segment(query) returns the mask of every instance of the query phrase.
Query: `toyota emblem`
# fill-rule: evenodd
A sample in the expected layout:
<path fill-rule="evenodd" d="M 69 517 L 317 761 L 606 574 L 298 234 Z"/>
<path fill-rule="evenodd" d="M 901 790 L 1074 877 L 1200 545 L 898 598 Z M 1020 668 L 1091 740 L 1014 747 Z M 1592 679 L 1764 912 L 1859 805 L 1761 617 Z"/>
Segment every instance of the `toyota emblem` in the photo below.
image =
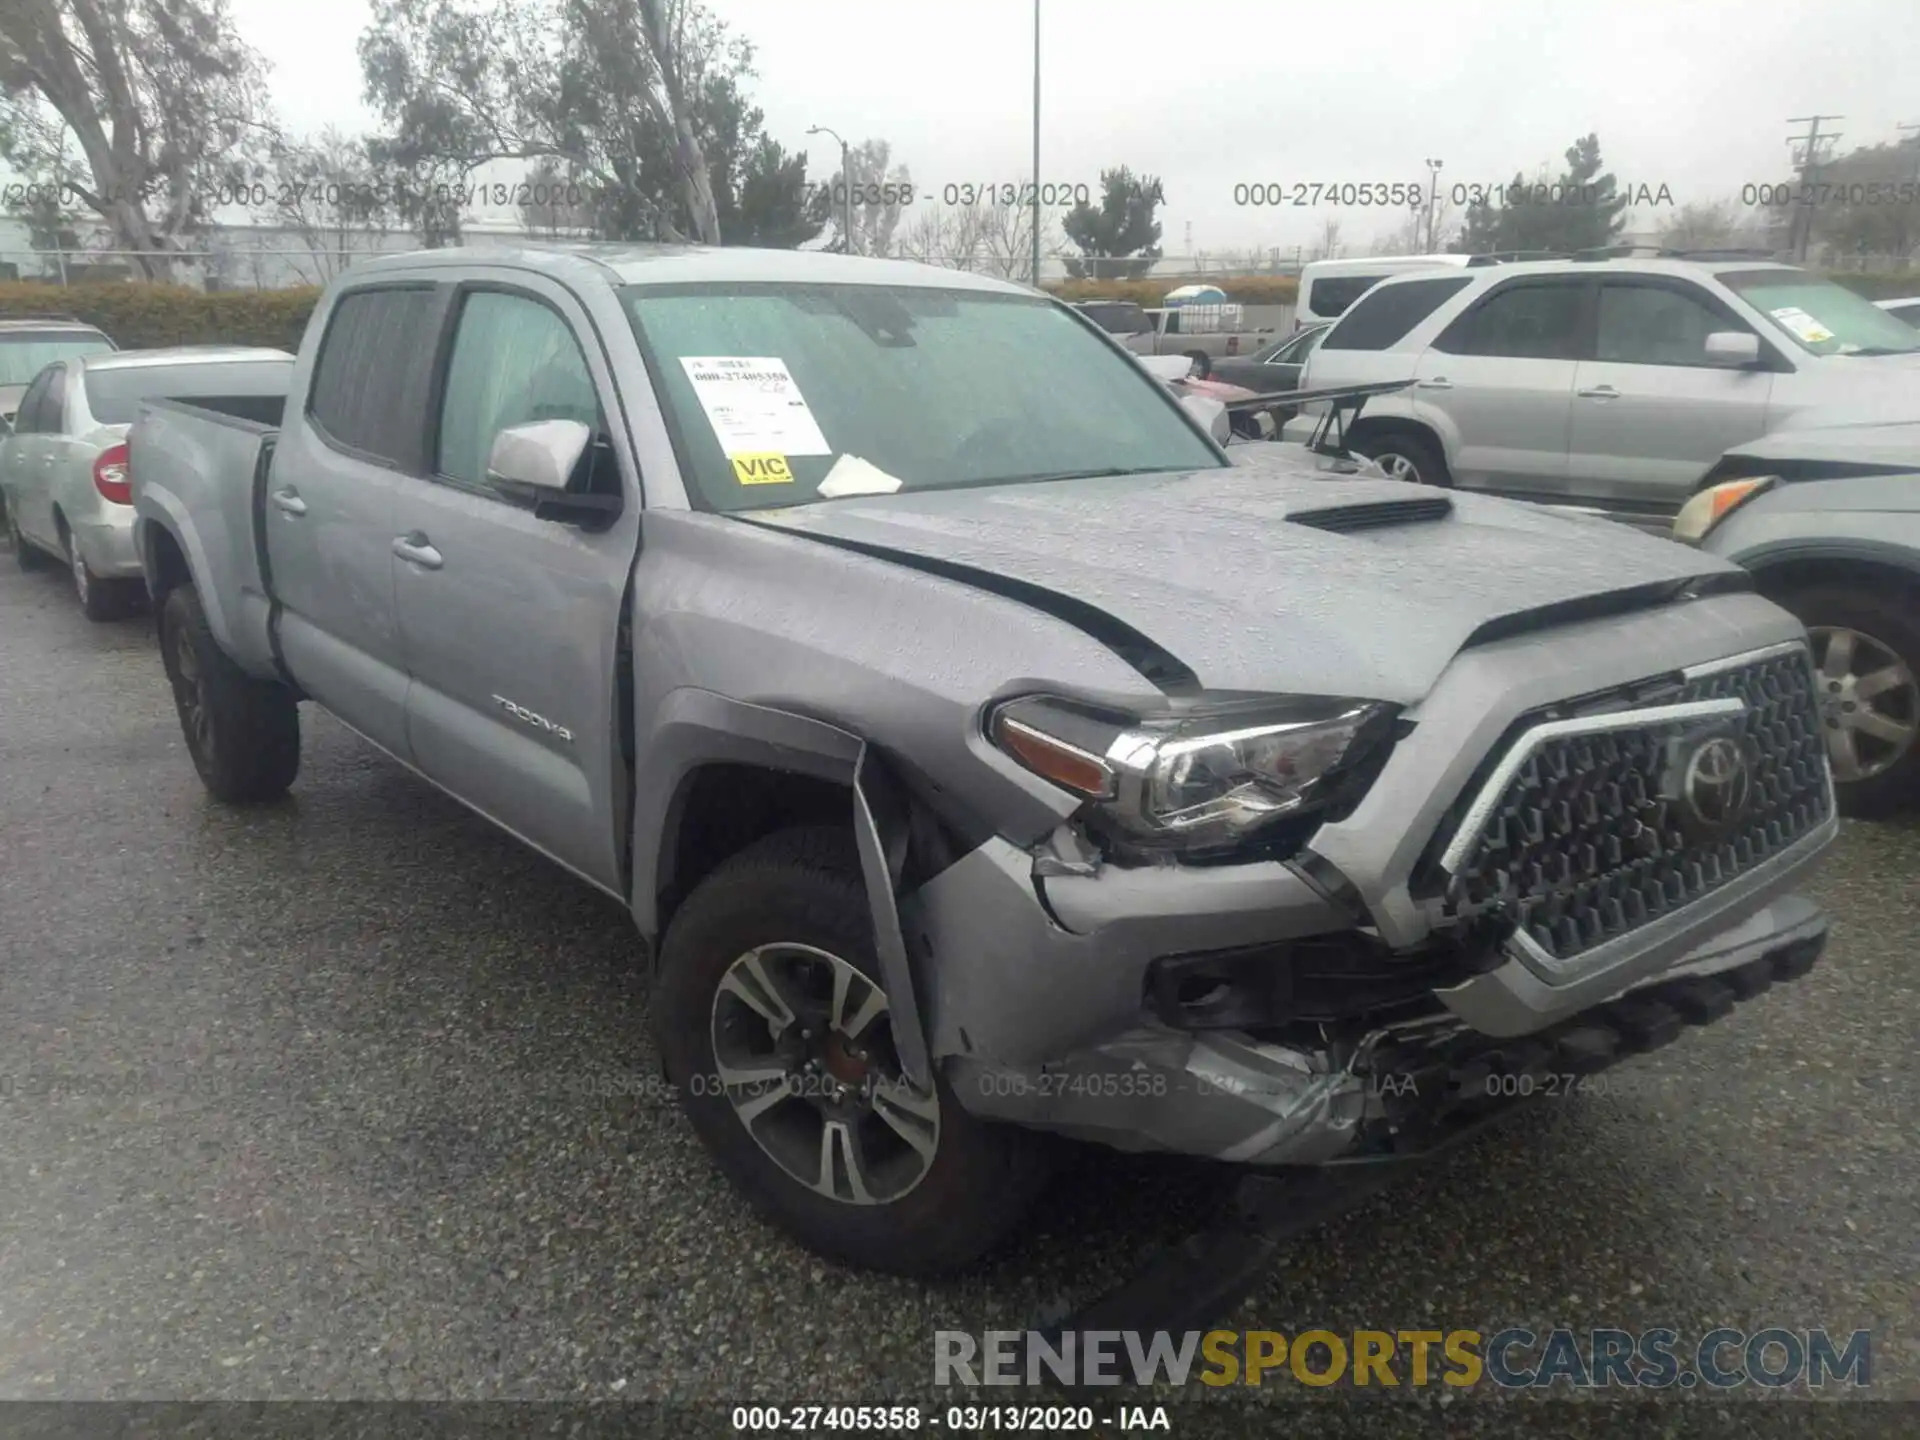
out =
<path fill-rule="evenodd" d="M 1745 751 L 1737 741 L 1724 735 L 1710 738 L 1696 748 L 1686 760 L 1680 795 L 1696 828 L 1715 836 L 1733 827 L 1747 814 L 1752 798 L 1752 778 Z"/>

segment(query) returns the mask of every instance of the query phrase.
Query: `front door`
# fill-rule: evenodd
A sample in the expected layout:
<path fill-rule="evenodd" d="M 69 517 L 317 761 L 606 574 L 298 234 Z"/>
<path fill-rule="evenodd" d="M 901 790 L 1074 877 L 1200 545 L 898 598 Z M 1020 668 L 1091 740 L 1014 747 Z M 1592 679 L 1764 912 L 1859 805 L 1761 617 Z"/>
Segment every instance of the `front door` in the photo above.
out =
<path fill-rule="evenodd" d="M 1732 369 L 1707 363 L 1704 346 L 1709 333 L 1729 331 L 1752 333 L 1752 328 L 1698 287 L 1681 280 L 1623 278 L 1606 280 L 1600 286 L 1593 357 L 1581 363 L 1575 386 L 1569 468 L 1571 489 L 1578 496 L 1629 506 L 1678 508 L 1725 451 L 1765 434 L 1773 373 L 1766 369 Z M 1762 338 L 1763 355 L 1771 346 Z"/>
<path fill-rule="evenodd" d="M 518 273 L 508 282 L 469 285 L 460 294 L 429 476 L 401 481 L 394 514 L 397 604 L 412 672 L 406 707 L 414 760 L 424 773 L 527 842 L 594 883 L 622 894 L 622 795 L 616 679 L 620 621 L 638 535 L 638 478 L 623 479 L 605 417 L 613 412 L 611 376 L 587 318 L 568 291 Z M 597 437 L 576 475 L 576 486 L 626 498 L 617 520 L 598 531 L 543 517 L 490 485 L 486 470 L 494 439 L 503 428 L 548 419 L 581 420 Z"/>

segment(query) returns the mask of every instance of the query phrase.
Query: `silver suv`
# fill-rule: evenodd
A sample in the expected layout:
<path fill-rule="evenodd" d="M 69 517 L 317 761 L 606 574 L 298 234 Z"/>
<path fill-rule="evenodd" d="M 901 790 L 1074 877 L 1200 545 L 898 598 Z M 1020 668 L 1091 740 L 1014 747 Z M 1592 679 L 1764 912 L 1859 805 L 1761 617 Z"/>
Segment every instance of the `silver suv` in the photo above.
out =
<path fill-rule="evenodd" d="M 1347 312 L 1308 362 L 1303 389 L 1412 377 L 1412 388 L 1373 400 L 1347 439 L 1397 478 L 1493 491 L 1538 500 L 1587 502 L 1614 510 L 1671 513 L 1691 495 L 1723 452 L 1775 430 L 1791 415 L 1813 409 L 1920 419 L 1920 332 L 1856 294 L 1804 269 L 1758 260 L 1614 255 L 1468 267 L 1452 274 L 1418 274 L 1382 281 Z"/>

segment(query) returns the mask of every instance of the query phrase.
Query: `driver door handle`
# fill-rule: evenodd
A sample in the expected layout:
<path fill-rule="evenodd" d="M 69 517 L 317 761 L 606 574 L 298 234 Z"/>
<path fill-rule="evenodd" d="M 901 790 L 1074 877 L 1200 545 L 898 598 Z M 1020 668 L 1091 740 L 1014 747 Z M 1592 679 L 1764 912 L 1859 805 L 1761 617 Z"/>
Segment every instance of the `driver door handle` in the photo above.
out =
<path fill-rule="evenodd" d="M 1616 398 L 1621 394 L 1616 388 L 1609 385 L 1604 384 L 1580 390 L 1576 393 L 1581 397 L 1605 399 Z"/>
<path fill-rule="evenodd" d="M 443 557 L 430 543 L 423 532 L 415 531 L 395 538 L 392 544 L 393 553 L 404 560 L 428 570 L 437 570 L 443 567 Z"/>
<path fill-rule="evenodd" d="M 296 490 L 289 486 L 274 493 L 272 499 L 275 506 L 286 513 L 295 516 L 305 515 L 308 508 L 306 502 L 299 497 Z"/>

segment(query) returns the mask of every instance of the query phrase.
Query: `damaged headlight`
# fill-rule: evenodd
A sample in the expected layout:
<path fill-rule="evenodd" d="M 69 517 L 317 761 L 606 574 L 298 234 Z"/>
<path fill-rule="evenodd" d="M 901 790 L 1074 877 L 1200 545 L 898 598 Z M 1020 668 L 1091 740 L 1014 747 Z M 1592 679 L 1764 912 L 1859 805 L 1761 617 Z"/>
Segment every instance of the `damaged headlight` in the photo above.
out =
<path fill-rule="evenodd" d="M 1318 807 L 1390 731 L 1396 708 L 1356 699 L 1303 697 L 1200 710 L 1179 717 L 1115 717 L 1060 699 L 1035 697 L 1009 702 L 991 713 L 988 730 L 996 744 L 1032 771 L 1094 802 L 1098 815 L 1136 844 L 1181 849 L 1216 848 L 1253 835 L 1275 821 Z"/>

